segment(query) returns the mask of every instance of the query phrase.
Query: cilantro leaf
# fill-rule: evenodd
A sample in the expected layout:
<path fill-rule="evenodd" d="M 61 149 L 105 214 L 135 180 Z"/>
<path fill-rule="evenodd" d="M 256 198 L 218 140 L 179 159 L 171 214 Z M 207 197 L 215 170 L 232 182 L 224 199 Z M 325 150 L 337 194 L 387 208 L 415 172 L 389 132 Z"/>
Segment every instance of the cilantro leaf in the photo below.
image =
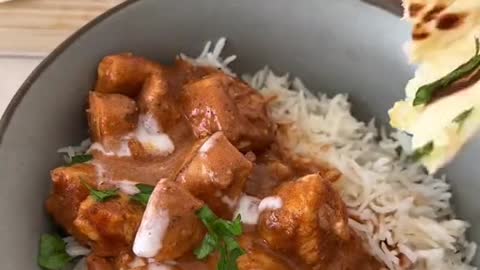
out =
<path fill-rule="evenodd" d="M 213 236 L 209 234 L 207 234 L 203 240 L 203 241 L 200 247 L 195 250 L 194 253 L 198 259 L 202 260 L 212 253 L 217 249 L 218 243 L 218 239 L 217 239 Z"/>
<path fill-rule="evenodd" d="M 91 189 L 93 190 L 90 190 L 91 195 L 95 198 L 96 201 L 100 202 L 104 202 L 110 199 L 118 196 L 118 189 L 112 190 L 97 190 Z"/>
<path fill-rule="evenodd" d="M 37 259 L 38 263 L 43 269 L 54 270 L 59 270 L 65 267 L 72 259 L 66 252 L 65 248 L 66 244 L 61 237 L 57 235 L 43 234 L 40 240 L 39 254 Z"/>
<path fill-rule="evenodd" d="M 219 248 L 220 257 L 217 266 L 217 270 L 231 270 L 229 269 L 228 268 L 229 264 L 228 263 L 228 254 L 226 249 L 224 245 L 222 243 Z"/>
<path fill-rule="evenodd" d="M 131 199 L 140 203 L 145 206 L 148 204 L 149 199 L 151 195 L 152 194 L 138 193 L 132 196 L 131 195 Z"/>
<path fill-rule="evenodd" d="M 197 215 L 207 228 L 217 220 L 218 218 L 214 213 L 208 206 L 204 206 L 204 207 L 197 211 Z"/>
<path fill-rule="evenodd" d="M 231 223 L 230 231 L 231 231 L 233 235 L 238 236 L 240 236 L 242 233 L 243 235 L 243 227 L 241 221 L 241 215 L 239 214 Z"/>
<path fill-rule="evenodd" d="M 144 205 L 145 206 L 147 205 L 150 197 L 154 189 L 154 187 L 149 185 L 141 184 L 137 184 L 136 186 L 140 192 L 132 196 L 131 195 L 131 199 L 136 201 Z"/>
<path fill-rule="evenodd" d="M 112 190 L 98 190 L 93 188 L 84 181 L 82 179 L 81 183 L 90 191 L 90 195 L 98 202 L 105 202 L 108 200 L 118 196 L 118 189 Z"/>
<path fill-rule="evenodd" d="M 458 131 L 460 131 L 461 130 L 466 119 L 470 116 L 473 111 L 474 108 L 473 107 L 463 112 L 453 119 L 453 122 L 458 124 Z"/>
<path fill-rule="evenodd" d="M 232 221 L 225 220 L 217 217 L 207 205 L 198 210 L 197 215 L 207 229 L 208 233 L 203 240 L 201 246 L 196 249 L 194 253 L 198 259 L 204 259 L 211 254 L 218 250 L 220 254 L 217 270 L 237 270 L 237 259 L 246 252 L 241 248 L 236 239 L 236 237 L 240 236 L 243 232 L 240 214 Z"/>
<path fill-rule="evenodd" d="M 425 156 L 429 155 L 433 150 L 434 146 L 434 144 L 435 143 L 432 142 L 428 143 L 422 147 L 419 148 L 415 150 L 411 156 L 411 158 L 413 161 L 417 161 L 424 157 Z"/>
<path fill-rule="evenodd" d="M 234 222 L 221 219 L 218 219 L 214 221 L 212 226 L 214 230 L 223 235 L 228 236 L 240 236 L 243 232 L 243 230 L 242 225 L 240 220 L 240 216 L 236 216 L 238 217 L 233 221 Z"/>
<path fill-rule="evenodd" d="M 475 39 L 476 45 L 476 51 L 474 56 L 469 60 L 465 63 L 461 65 L 451 72 L 442 78 L 434 82 L 421 86 L 417 91 L 413 103 L 414 106 L 426 104 L 430 103 L 434 97 L 436 95 L 446 90 L 449 86 L 458 81 L 473 74 L 473 73 L 477 71 L 480 66 L 480 55 L 479 53 L 480 43 L 479 39 Z"/>
<path fill-rule="evenodd" d="M 151 194 L 153 191 L 154 190 L 154 186 L 143 184 L 136 184 L 136 187 L 141 191 L 139 192 Z"/>
<path fill-rule="evenodd" d="M 48 257 L 39 257 L 38 259 L 38 263 L 42 268 L 52 270 L 58 270 L 62 269 L 70 262 L 72 258 L 67 254 L 66 253 L 64 254 L 54 254 Z"/>
<path fill-rule="evenodd" d="M 72 157 L 70 163 L 67 165 L 70 166 L 76 164 L 84 163 L 89 161 L 93 159 L 93 155 L 89 154 L 86 154 L 82 155 L 76 155 Z"/>
<path fill-rule="evenodd" d="M 226 269 L 230 270 L 230 269 L 234 270 L 238 269 L 236 263 L 238 258 L 244 254 L 245 254 L 245 251 L 243 250 L 235 239 L 230 237 L 225 237 L 224 240 L 226 247 L 227 252 L 228 254 L 227 267 Z"/>

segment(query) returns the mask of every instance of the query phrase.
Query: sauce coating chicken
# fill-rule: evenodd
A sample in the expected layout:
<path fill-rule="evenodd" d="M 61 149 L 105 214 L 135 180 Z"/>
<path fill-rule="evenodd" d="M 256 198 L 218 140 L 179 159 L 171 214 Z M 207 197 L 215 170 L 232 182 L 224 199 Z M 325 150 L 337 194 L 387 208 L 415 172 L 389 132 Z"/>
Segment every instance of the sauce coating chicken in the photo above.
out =
<path fill-rule="evenodd" d="M 239 241 L 241 246 L 246 250 L 246 254 L 238 259 L 238 266 L 239 270 L 290 270 L 292 269 L 289 265 L 288 261 L 277 255 L 268 248 L 256 235 L 252 234 L 248 234 L 241 237 Z"/>
<path fill-rule="evenodd" d="M 267 241 L 271 248 L 289 254 L 294 254 L 313 269 L 366 269 L 374 269 L 369 265 L 375 265 L 375 261 L 365 252 L 362 252 L 360 240 L 356 237 L 348 225 L 346 208 L 338 193 L 333 188 L 329 182 L 324 179 L 318 174 L 304 176 L 297 180 L 283 183 L 274 194 L 282 200 L 283 204 L 281 208 L 264 211 L 260 216 L 258 228 L 259 234 Z"/>
<path fill-rule="evenodd" d="M 244 190 L 244 185 L 251 172 L 252 166 L 251 162 L 231 144 L 222 132 L 217 132 L 211 136 L 204 142 L 190 162 L 183 167 L 176 180 L 179 183 L 188 190 L 195 196 L 205 201 L 214 212 L 223 217 L 230 219 L 234 207 L 236 202 Z"/>
<path fill-rule="evenodd" d="M 239 270 L 307 270 L 311 269 L 338 270 L 356 269 L 379 270 L 383 266 L 364 250 L 361 241 L 349 227 L 347 211 L 339 195 L 330 183 L 340 178 L 341 174 L 336 169 L 282 152 L 281 140 L 276 139 L 275 132 L 277 128 L 270 119 L 266 99 L 244 82 L 213 68 L 197 66 L 178 58 L 173 66 L 165 66 L 131 54 L 105 56 L 98 68 L 98 78 L 94 91 L 89 94 L 87 114 L 92 144 L 88 152 L 94 158 L 86 163 L 59 167 L 51 172 L 53 189 L 46 203 L 47 209 L 57 223 L 82 244 L 92 249 L 86 260 L 88 270 L 144 270 L 159 269 L 182 270 L 216 270 L 224 255 L 218 245 L 207 241 L 219 241 L 220 235 L 212 235 L 212 230 L 234 230 L 238 235 L 225 238 L 237 247 L 238 259 L 234 262 Z M 228 228 L 238 220 L 231 221 L 235 212 L 240 213 L 240 202 L 244 203 L 250 216 L 244 216 L 243 230 Z M 210 244 L 209 257 L 199 261 L 199 247 L 203 247 Z M 214 215 L 206 218 L 199 214 L 207 206 Z M 222 220 L 213 226 L 212 219 Z"/>
<path fill-rule="evenodd" d="M 125 195 L 120 196 L 104 202 L 97 202 L 91 195 L 81 203 L 77 217 L 74 222 L 75 228 L 87 238 L 90 245 L 98 256 L 118 256 L 124 250 L 130 247 L 133 241 L 143 215 L 143 210 L 140 205 L 132 201 Z"/>
<path fill-rule="evenodd" d="M 231 77 L 223 73 L 215 73 L 195 82 L 188 84 L 184 87 L 184 92 L 182 100 L 183 109 L 192 126 L 193 131 L 197 137 L 204 137 L 212 134 L 218 131 L 223 131 L 226 137 L 242 152 L 261 149 L 271 143 L 273 138 L 273 124 L 268 118 L 266 107 L 266 101 L 257 93 L 246 84 Z"/>
<path fill-rule="evenodd" d="M 142 114 L 146 114 L 153 115 L 155 119 L 163 129 L 167 132 L 176 126 L 177 126 L 179 121 L 182 121 L 182 112 L 177 107 L 177 105 L 174 99 L 174 94 L 169 89 L 168 77 L 163 73 L 154 73 L 146 79 L 143 85 L 143 89 L 142 90 L 137 98 L 137 103 Z"/>
<path fill-rule="evenodd" d="M 200 209 L 203 203 L 178 184 L 166 179 L 160 181 L 156 186 L 151 196 L 143 217 L 142 222 L 138 230 L 133 248 L 135 254 L 150 258 L 154 257 L 159 262 L 174 260 L 180 257 L 197 246 L 203 237 L 204 233 L 204 229 L 200 220 L 196 217 L 195 212 Z"/>
<path fill-rule="evenodd" d="M 89 195 L 89 191 L 82 183 L 82 181 L 94 186 L 96 182 L 96 175 L 94 166 L 87 164 L 79 164 L 71 167 L 59 167 L 51 172 L 51 176 L 53 187 L 51 194 L 46 202 L 46 207 L 48 211 L 52 216 L 57 224 L 61 225 L 68 233 L 73 235 L 78 240 L 83 243 L 87 239 L 73 224 L 73 223 L 77 216 L 81 204 Z"/>
<path fill-rule="evenodd" d="M 129 53 L 125 54 L 113 55 L 105 57 L 98 66 L 98 77 L 95 89 L 96 92 L 105 93 L 115 93 L 122 94 L 133 97 L 137 95 L 145 80 L 148 76 L 155 72 L 162 72 L 162 66 L 144 58 L 135 56 Z"/>
<path fill-rule="evenodd" d="M 109 150 L 115 149 L 120 147 L 119 142 L 120 137 L 134 130 L 138 120 L 138 109 L 134 100 L 126 96 L 119 94 L 106 94 L 91 92 L 89 95 L 89 111 L 88 109 L 90 131 L 93 140 L 101 143 Z"/>

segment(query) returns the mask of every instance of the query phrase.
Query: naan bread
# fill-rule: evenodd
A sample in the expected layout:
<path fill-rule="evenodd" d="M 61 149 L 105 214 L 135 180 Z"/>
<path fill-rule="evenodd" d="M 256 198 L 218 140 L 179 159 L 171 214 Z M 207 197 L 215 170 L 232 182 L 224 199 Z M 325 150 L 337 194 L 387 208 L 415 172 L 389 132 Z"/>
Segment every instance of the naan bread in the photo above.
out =
<path fill-rule="evenodd" d="M 421 160 L 430 172 L 434 172 L 452 159 L 469 138 L 473 136 L 480 128 L 480 81 L 475 81 L 467 87 L 446 96 L 441 97 L 426 105 L 413 106 L 413 101 L 418 89 L 422 86 L 433 82 L 444 77 L 461 65 L 467 62 L 475 55 L 476 49 L 475 39 L 480 33 L 480 0 L 404 0 L 405 18 L 412 26 L 412 39 L 406 46 L 406 51 L 411 63 L 418 66 L 414 78 L 409 81 L 406 87 L 406 99 L 396 103 L 390 111 L 391 125 L 412 135 L 412 149 L 419 149 L 432 142 L 434 147 L 432 152 L 423 156 Z M 471 110 L 463 121 L 454 121 L 461 115 Z"/>

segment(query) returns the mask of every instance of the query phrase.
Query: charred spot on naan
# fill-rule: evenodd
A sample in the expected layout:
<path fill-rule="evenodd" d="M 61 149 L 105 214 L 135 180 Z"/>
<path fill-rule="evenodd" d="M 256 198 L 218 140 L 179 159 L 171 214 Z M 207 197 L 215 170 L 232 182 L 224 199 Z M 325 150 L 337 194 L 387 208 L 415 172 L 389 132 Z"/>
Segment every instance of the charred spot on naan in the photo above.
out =
<path fill-rule="evenodd" d="M 405 5 L 407 8 L 407 17 L 414 25 L 412 36 L 413 41 L 423 41 L 434 36 L 436 31 L 447 31 L 457 29 L 464 24 L 469 14 L 470 13 L 457 11 L 458 7 L 452 5 L 453 3 L 442 1 L 437 1 L 440 3 L 426 3 L 416 2 L 410 3 L 405 0 Z"/>
<path fill-rule="evenodd" d="M 415 25 L 412 33 L 412 39 L 415 40 L 420 40 L 428 38 L 430 34 L 427 29 L 425 29 L 421 23 L 419 23 Z"/>
<path fill-rule="evenodd" d="M 431 9 L 427 12 L 425 13 L 422 19 L 423 22 L 429 22 L 437 18 L 437 17 L 441 12 L 447 8 L 447 6 L 443 4 L 437 4 Z"/>
<path fill-rule="evenodd" d="M 418 3 L 410 3 L 412 4 L 408 5 L 408 12 L 411 17 L 416 17 L 419 13 L 425 6 L 424 4 Z"/>
<path fill-rule="evenodd" d="M 463 24 L 464 20 L 467 16 L 467 14 L 465 13 L 456 13 L 458 14 L 453 13 L 449 13 L 441 16 L 436 20 L 436 28 L 440 30 L 451 30 L 461 26 Z"/>

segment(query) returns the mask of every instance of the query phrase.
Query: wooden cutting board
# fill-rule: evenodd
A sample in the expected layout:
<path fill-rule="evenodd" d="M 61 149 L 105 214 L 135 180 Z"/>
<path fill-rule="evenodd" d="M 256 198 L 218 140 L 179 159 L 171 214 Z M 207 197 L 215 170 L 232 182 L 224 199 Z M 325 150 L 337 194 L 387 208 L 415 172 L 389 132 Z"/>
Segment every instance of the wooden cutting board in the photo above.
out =
<path fill-rule="evenodd" d="M 13 0 L 12 2 L 0 3 L 0 55 L 46 55 L 71 34 L 89 21 L 107 10 L 123 1 L 124 0 Z"/>

